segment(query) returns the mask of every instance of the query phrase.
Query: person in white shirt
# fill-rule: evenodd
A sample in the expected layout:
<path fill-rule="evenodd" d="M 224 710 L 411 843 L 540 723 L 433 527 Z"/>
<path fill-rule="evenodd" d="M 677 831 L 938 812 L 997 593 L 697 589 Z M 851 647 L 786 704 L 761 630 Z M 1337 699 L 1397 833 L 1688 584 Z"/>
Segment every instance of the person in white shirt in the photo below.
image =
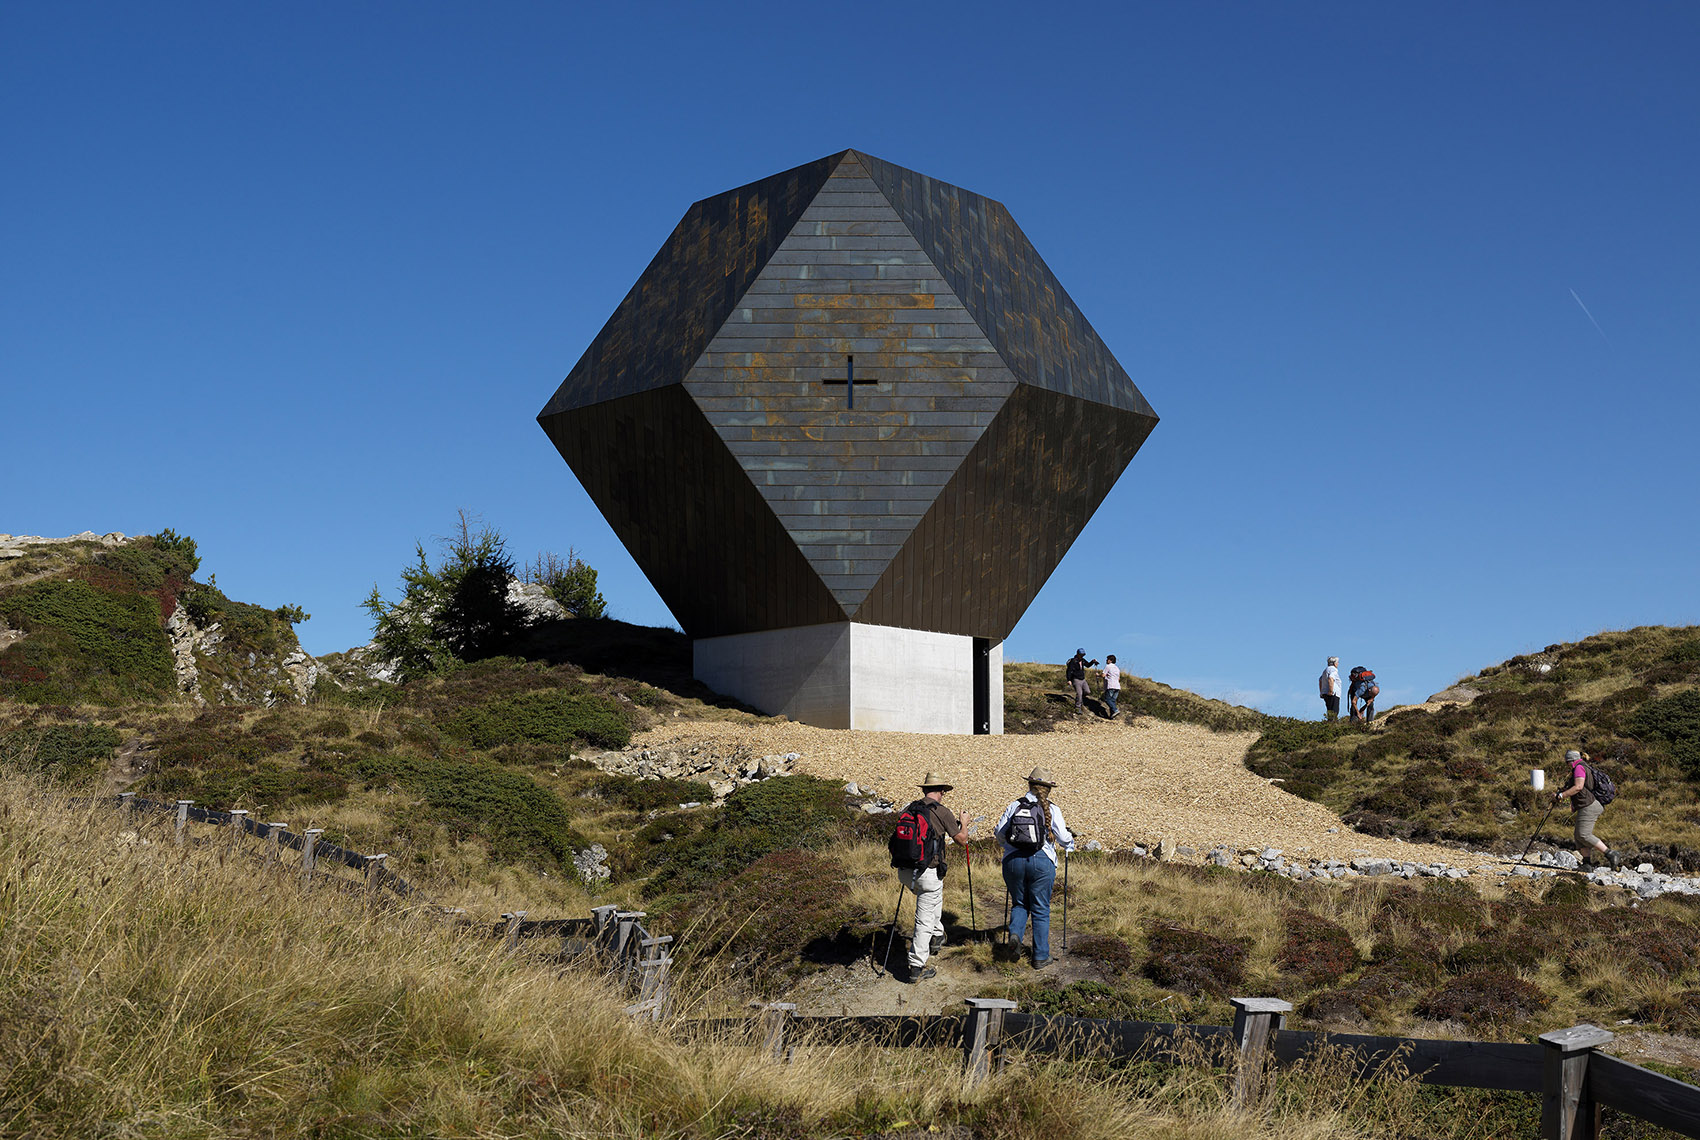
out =
<path fill-rule="evenodd" d="M 1341 692 L 1337 657 L 1332 656 L 1327 659 L 1327 665 L 1319 679 L 1319 691 L 1325 707 L 1325 718 L 1328 722 L 1337 720 L 1338 716 Z"/>
<path fill-rule="evenodd" d="M 1059 865 L 1057 846 L 1072 854 L 1075 838 L 1065 823 L 1061 810 L 1049 801 L 1050 791 L 1057 785 L 1051 773 L 1040 766 L 1029 775 L 1027 793 L 1006 808 L 993 832 L 1004 847 L 1002 871 L 1011 902 L 1008 930 L 1012 946 L 1020 947 L 1030 919 L 1033 931 L 1033 968 L 1044 969 L 1050 962 L 1049 931 L 1050 896 Z"/>
<path fill-rule="evenodd" d="M 1107 654 L 1106 662 L 1101 671 L 1104 689 L 1104 700 L 1107 707 L 1109 717 L 1113 718 L 1117 715 L 1121 675 L 1115 654 Z"/>

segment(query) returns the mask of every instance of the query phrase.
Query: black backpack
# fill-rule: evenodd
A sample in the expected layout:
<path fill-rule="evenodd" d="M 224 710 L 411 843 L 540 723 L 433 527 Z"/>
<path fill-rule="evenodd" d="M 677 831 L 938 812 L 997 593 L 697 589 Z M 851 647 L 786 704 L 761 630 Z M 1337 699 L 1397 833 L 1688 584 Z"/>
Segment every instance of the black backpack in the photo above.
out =
<path fill-rule="evenodd" d="M 1010 845 L 1018 852 L 1024 855 L 1034 855 L 1043 848 L 1048 833 L 1048 829 L 1042 808 L 1037 802 L 1022 800 L 1008 821 L 1005 834 Z"/>
<path fill-rule="evenodd" d="M 1605 772 L 1585 762 L 1584 769 L 1593 779 L 1593 785 L 1592 792 L 1596 800 L 1602 805 L 1608 805 L 1614 801 L 1617 796 L 1617 788 L 1613 779 Z"/>
<path fill-rule="evenodd" d="M 924 799 L 912 802 L 899 814 L 897 824 L 888 843 L 892 868 L 921 869 L 934 865 L 942 853 L 943 837 L 936 831 L 928 803 Z"/>
<path fill-rule="evenodd" d="M 1083 658 L 1075 657 L 1067 662 L 1065 674 L 1065 679 L 1069 680 L 1084 679 L 1086 675 Z"/>

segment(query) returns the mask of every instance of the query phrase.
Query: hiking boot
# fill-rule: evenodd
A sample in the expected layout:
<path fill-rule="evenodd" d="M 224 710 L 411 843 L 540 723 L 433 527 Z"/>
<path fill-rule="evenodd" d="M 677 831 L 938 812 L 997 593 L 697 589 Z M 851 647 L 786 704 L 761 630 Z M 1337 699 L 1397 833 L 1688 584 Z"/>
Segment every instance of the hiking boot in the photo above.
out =
<path fill-rule="evenodd" d="M 1622 856 L 1614 849 L 1610 849 L 1605 854 L 1613 871 L 1617 871 L 1621 870 L 1622 862 Z"/>
<path fill-rule="evenodd" d="M 909 984 L 915 984 L 932 978 L 937 975 L 937 969 L 930 967 L 926 967 L 917 972 L 912 971 L 908 980 Z"/>
<path fill-rule="evenodd" d="M 1037 960 L 1033 963 L 1033 969 L 1037 971 L 1047 969 L 1051 964 L 1053 959 L 1048 958 Z"/>

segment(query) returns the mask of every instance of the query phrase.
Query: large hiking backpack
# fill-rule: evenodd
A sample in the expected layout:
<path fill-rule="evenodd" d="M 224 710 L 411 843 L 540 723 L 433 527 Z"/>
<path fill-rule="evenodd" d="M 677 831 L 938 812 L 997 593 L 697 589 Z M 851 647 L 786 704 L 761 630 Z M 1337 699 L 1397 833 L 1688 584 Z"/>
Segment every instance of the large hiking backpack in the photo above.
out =
<path fill-rule="evenodd" d="M 1601 805 L 1609 805 L 1617 796 L 1617 788 L 1613 779 L 1605 772 L 1592 765 L 1585 762 L 1584 767 L 1587 773 L 1593 777 L 1593 786 L 1592 791 L 1595 798 Z"/>
<path fill-rule="evenodd" d="M 943 836 L 937 832 L 927 803 L 924 799 L 912 802 L 899 814 L 896 826 L 888 844 L 891 857 L 891 864 L 894 868 L 919 869 L 934 865 L 942 851 Z"/>
<path fill-rule="evenodd" d="M 1379 687 L 1376 681 L 1376 675 L 1372 670 L 1364 669 L 1357 675 L 1360 688 L 1360 697 L 1371 698 L 1379 694 Z"/>
<path fill-rule="evenodd" d="M 1031 855 L 1041 851 L 1048 835 L 1047 821 L 1039 803 L 1023 799 L 1010 818 L 1006 828 L 1006 839 L 1016 851 L 1024 855 Z"/>

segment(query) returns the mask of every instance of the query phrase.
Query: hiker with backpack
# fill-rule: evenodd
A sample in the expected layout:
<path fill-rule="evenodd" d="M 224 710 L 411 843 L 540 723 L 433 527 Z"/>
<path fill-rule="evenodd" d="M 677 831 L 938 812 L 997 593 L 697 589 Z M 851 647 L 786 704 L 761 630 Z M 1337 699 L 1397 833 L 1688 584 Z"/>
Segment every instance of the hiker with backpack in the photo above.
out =
<path fill-rule="evenodd" d="M 1338 720 L 1341 690 L 1338 662 L 1338 657 L 1330 656 L 1324 671 L 1319 678 L 1319 689 L 1321 698 L 1325 706 L 1325 719 L 1330 722 Z"/>
<path fill-rule="evenodd" d="M 916 983 L 935 976 L 937 970 L 926 965 L 932 949 L 944 945 L 945 933 L 942 918 L 944 878 L 947 870 L 944 841 L 947 835 L 967 851 L 967 839 L 962 827 L 950 809 L 941 804 L 943 796 L 953 786 L 933 772 L 927 772 L 920 786 L 923 795 L 903 809 L 889 843 L 892 865 L 897 871 L 902 886 L 916 894 L 915 924 L 908 957 L 908 982 Z"/>
<path fill-rule="evenodd" d="M 1351 670 L 1349 676 L 1350 686 L 1348 691 L 1349 719 L 1353 722 L 1367 723 L 1373 720 L 1374 712 L 1374 701 L 1380 690 L 1374 672 L 1359 665 Z M 1362 705 L 1360 714 L 1360 700 Z"/>
<path fill-rule="evenodd" d="M 1029 920 L 1033 929 L 1032 962 L 1034 969 L 1044 969 L 1050 962 L 1049 929 L 1050 897 L 1059 865 L 1057 846 L 1070 855 L 1074 848 L 1074 836 L 1067 827 L 1060 809 L 1049 801 L 1057 782 L 1048 770 L 1037 766 L 1028 777 L 1028 792 L 1006 808 L 993 832 L 1003 845 L 1003 875 L 1011 900 L 1008 930 L 1012 946 L 1021 947 Z"/>
<path fill-rule="evenodd" d="M 1065 676 L 1075 696 L 1077 713 L 1084 711 L 1084 700 L 1088 691 L 1087 668 L 1099 665 L 1095 658 L 1087 661 L 1084 648 L 1079 648 L 1074 656 L 1065 664 Z"/>
<path fill-rule="evenodd" d="M 1572 781 L 1569 787 L 1555 793 L 1555 801 L 1569 798 L 1575 819 L 1574 839 L 1584 857 L 1590 847 L 1604 855 L 1614 871 L 1621 869 L 1621 855 L 1593 834 L 1593 828 L 1606 806 L 1616 798 L 1616 786 L 1610 776 L 1594 767 L 1589 754 L 1574 749 L 1566 751 L 1565 760 L 1571 769 Z"/>

